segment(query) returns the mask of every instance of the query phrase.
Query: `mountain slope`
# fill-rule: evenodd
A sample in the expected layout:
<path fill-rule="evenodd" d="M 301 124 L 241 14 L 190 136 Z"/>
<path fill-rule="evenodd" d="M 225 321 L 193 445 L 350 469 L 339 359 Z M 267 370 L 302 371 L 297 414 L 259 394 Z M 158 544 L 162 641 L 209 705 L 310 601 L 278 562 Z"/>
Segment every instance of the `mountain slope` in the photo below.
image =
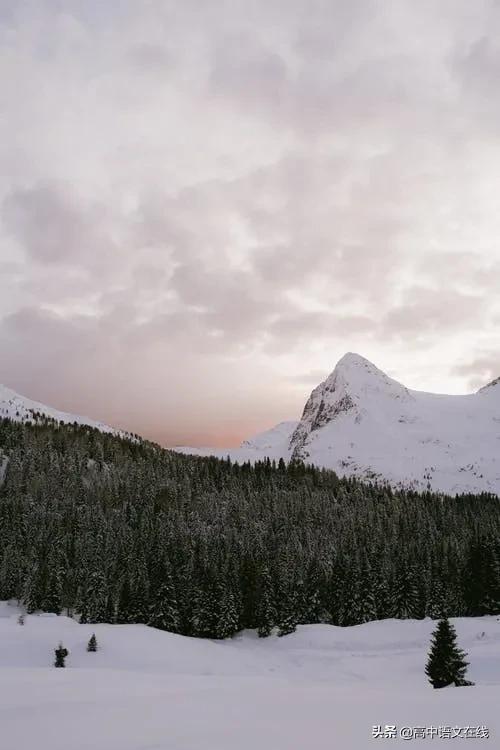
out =
<path fill-rule="evenodd" d="M 36 422 L 45 419 L 66 423 L 76 423 L 82 425 L 87 425 L 104 432 L 108 432 L 116 434 L 123 434 L 117 430 L 101 422 L 86 418 L 78 415 L 62 412 L 20 395 L 14 391 L 0 384 L 0 418 L 8 418 L 20 422 Z"/>
<path fill-rule="evenodd" d="M 500 494 L 500 380 L 496 380 L 476 393 L 462 396 L 435 394 L 411 390 L 389 377 L 370 362 L 357 354 L 348 353 L 338 363 L 331 375 L 314 390 L 307 401 L 301 418 L 291 435 L 285 451 L 281 437 L 274 443 L 257 439 L 246 441 L 236 451 L 218 451 L 236 459 L 245 446 L 247 460 L 258 459 L 264 453 L 271 458 L 300 459 L 318 466 L 334 469 L 338 474 L 388 482 L 392 485 L 447 492 L 452 494 L 466 492 L 489 492 Z M 271 438 L 275 432 L 271 430 L 264 435 Z"/>

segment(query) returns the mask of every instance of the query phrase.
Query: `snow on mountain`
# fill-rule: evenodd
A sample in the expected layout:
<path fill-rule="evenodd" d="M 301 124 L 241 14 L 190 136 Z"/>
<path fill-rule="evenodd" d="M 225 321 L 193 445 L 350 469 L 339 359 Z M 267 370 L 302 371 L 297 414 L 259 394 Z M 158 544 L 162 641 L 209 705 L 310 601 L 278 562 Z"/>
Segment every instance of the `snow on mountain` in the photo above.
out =
<path fill-rule="evenodd" d="M 366 750 L 375 746 L 408 747 L 401 727 L 436 727 L 436 734 L 415 734 L 415 738 L 433 739 L 440 748 L 440 739 L 453 736 L 450 727 L 464 728 L 458 738 L 465 738 L 466 726 L 485 727 L 470 747 L 494 747 L 500 731 L 500 622 L 497 617 L 453 618 L 460 646 L 468 652 L 469 676 L 476 686 L 433 690 L 424 673 L 431 633 L 437 624 L 429 619 L 377 621 L 351 627 L 304 625 L 285 637 L 258 638 L 254 631 L 245 631 L 231 639 L 217 642 L 173 634 L 142 625 L 80 624 L 62 615 L 27 615 L 23 626 L 17 624 L 18 607 L 0 602 L 0 746 L 6 750 L 14 748 L 44 750 L 196 750 L 254 750 L 257 746 L 274 750 L 299 750 L 337 747 L 346 750 Z M 69 651 L 65 669 L 53 669 L 54 650 L 61 641 Z M 373 738 L 374 726 L 395 726 L 391 741 Z M 99 650 L 88 654 L 86 644 L 95 631 Z"/>
<path fill-rule="evenodd" d="M 268 430 L 258 434 L 252 438 L 243 442 L 241 447 L 252 449 L 257 451 L 266 452 L 271 449 L 277 454 L 281 452 L 283 457 L 287 456 L 289 443 L 292 435 L 298 425 L 298 421 L 285 421 Z"/>
<path fill-rule="evenodd" d="M 7 418 L 21 422 L 33 422 L 37 421 L 37 415 L 65 423 L 76 423 L 82 425 L 88 425 L 101 431 L 119 434 L 125 434 L 101 422 L 92 420 L 85 417 L 59 411 L 40 403 L 20 395 L 14 391 L 0 384 L 0 418 Z"/>
<path fill-rule="evenodd" d="M 339 362 L 329 377 L 314 389 L 306 403 L 301 419 L 292 430 L 287 445 L 288 432 L 277 427 L 243 443 L 238 450 L 217 451 L 219 455 L 227 455 L 239 461 L 243 450 L 246 460 L 256 460 L 264 455 L 274 458 L 297 459 L 335 470 L 338 474 L 388 482 L 392 485 L 447 492 L 452 494 L 466 492 L 489 492 L 500 494 L 500 378 L 473 394 L 460 396 L 429 393 L 411 390 L 389 377 L 366 359 L 349 352 Z M 204 448 L 204 455 L 215 453 Z M 199 452 L 185 448 L 184 452 Z"/>

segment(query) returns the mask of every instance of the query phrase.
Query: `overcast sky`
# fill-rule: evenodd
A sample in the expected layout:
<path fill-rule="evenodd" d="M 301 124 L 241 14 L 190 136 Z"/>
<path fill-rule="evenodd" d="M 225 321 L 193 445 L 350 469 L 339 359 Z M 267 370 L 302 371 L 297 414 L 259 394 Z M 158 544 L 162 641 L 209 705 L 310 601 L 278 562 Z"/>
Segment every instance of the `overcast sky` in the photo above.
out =
<path fill-rule="evenodd" d="M 285 418 L 297 418 L 310 391 L 347 351 L 356 351 L 410 387 L 454 393 L 468 392 L 500 374 L 500 2 L 493 0 L 229 0 L 0 0 L 0 382 L 41 401 L 138 431 L 165 444 L 230 445 Z"/>

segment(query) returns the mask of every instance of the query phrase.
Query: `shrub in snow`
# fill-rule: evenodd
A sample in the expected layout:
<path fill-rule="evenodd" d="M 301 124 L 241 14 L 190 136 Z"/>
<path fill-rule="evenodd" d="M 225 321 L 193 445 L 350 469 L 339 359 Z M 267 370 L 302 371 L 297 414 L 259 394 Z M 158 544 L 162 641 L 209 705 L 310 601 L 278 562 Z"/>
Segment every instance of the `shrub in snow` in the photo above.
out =
<path fill-rule="evenodd" d="M 69 653 L 67 649 L 63 646 L 60 642 L 57 649 L 55 649 L 55 659 L 54 666 L 57 668 L 65 668 L 65 659 Z"/>

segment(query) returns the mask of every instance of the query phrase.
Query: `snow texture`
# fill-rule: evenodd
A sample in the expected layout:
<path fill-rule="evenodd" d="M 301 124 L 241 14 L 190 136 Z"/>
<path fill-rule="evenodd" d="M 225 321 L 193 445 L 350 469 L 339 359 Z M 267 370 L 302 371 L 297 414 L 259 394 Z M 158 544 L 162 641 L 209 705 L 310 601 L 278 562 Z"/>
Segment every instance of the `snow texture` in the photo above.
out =
<path fill-rule="evenodd" d="M 378 747 L 407 747 L 406 739 L 372 739 L 373 725 L 456 727 L 488 726 L 490 739 L 471 739 L 471 747 L 498 747 L 500 732 L 500 620 L 495 617 L 453 619 L 460 645 L 469 653 L 469 676 L 477 686 L 432 690 L 424 673 L 430 637 L 435 621 L 387 620 L 346 628 L 323 625 L 300 626 L 295 634 L 260 639 L 250 630 L 232 639 L 219 642 L 183 637 L 139 625 L 80 625 L 65 616 L 28 615 L 24 626 L 17 625 L 18 608 L 0 602 L 0 746 L 5 749 L 70 750 L 254 750 L 258 747 L 271 750 L 332 750 L 365 750 Z M 53 650 L 61 640 L 70 653 L 64 670 L 53 668 Z M 99 645 L 98 653 L 88 653 L 85 646 L 94 631 Z"/>

